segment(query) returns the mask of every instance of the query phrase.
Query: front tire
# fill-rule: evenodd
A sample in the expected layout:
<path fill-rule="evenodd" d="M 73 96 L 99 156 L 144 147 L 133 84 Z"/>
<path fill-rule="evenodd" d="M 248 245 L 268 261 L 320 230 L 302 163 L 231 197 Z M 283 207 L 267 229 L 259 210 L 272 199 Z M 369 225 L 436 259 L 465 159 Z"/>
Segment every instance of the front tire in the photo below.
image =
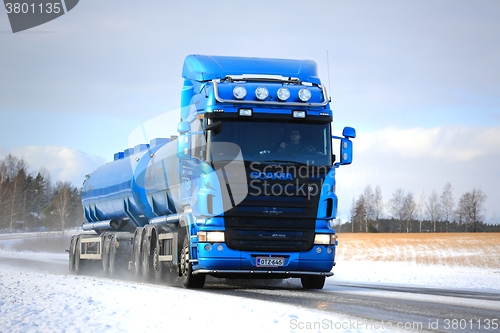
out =
<path fill-rule="evenodd" d="M 322 289 L 324 286 L 326 277 L 324 276 L 306 276 L 301 278 L 301 282 L 304 289 Z"/>
<path fill-rule="evenodd" d="M 180 265 L 180 272 L 184 288 L 190 288 L 188 289 L 195 288 L 203 288 L 205 281 L 206 275 L 193 275 L 192 264 L 190 261 L 191 257 L 191 252 L 189 240 L 187 236 L 184 239 L 182 248 L 181 252 Z"/>

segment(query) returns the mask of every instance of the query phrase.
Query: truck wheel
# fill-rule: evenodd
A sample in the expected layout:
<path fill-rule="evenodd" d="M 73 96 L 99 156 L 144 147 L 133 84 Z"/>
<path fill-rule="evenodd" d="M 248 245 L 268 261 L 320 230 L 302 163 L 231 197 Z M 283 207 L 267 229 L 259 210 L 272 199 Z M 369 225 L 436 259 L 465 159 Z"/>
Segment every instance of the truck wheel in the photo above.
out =
<path fill-rule="evenodd" d="M 134 237 L 133 255 L 134 257 L 134 274 L 136 278 L 140 278 L 142 274 L 142 260 L 140 250 L 140 238 L 138 233 L 136 233 Z"/>
<path fill-rule="evenodd" d="M 164 262 L 159 261 L 160 251 L 160 241 L 158 236 L 155 248 L 153 254 L 153 265 L 155 276 L 155 280 L 158 282 L 162 281 L 166 279 L 168 270 Z"/>
<path fill-rule="evenodd" d="M 72 237 L 70 242 L 69 255 L 69 270 L 70 272 L 74 272 L 75 270 L 75 255 L 73 250 L 74 248 L 74 237 Z"/>
<path fill-rule="evenodd" d="M 79 236 L 76 242 L 76 246 L 74 258 L 75 258 L 74 264 L 75 270 L 74 270 L 77 275 L 82 274 L 84 269 L 85 263 L 80 257 L 81 255 L 81 245 L 80 238 Z"/>
<path fill-rule="evenodd" d="M 103 245 L 103 249 L 102 264 L 103 272 L 105 275 L 109 274 L 109 265 L 110 245 L 110 240 L 108 236 L 105 236 L 104 244 Z"/>
<path fill-rule="evenodd" d="M 324 286 L 325 281 L 326 277 L 324 276 L 306 276 L 301 278 L 301 282 L 304 289 L 322 289 Z"/>
<path fill-rule="evenodd" d="M 205 281 L 206 275 L 192 275 L 192 263 L 190 263 L 191 253 L 189 241 L 187 235 L 183 241 L 183 245 L 181 253 L 180 264 L 180 271 L 184 288 L 203 288 Z"/>
<path fill-rule="evenodd" d="M 153 259 L 150 253 L 151 253 L 151 243 L 146 235 L 143 236 L 142 248 L 143 252 L 142 253 L 142 275 L 145 280 L 148 281 L 152 279 L 154 271 L 153 268 Z"/>
<path fill-rule="evenodd" d="M 109 252 L 109 273 L 110 275 L 114 275 L 115 274 L 117 269 L 116 264 L 117 260 L 116 255 L 115 239 L 114 236 L 110 239 Z"/>

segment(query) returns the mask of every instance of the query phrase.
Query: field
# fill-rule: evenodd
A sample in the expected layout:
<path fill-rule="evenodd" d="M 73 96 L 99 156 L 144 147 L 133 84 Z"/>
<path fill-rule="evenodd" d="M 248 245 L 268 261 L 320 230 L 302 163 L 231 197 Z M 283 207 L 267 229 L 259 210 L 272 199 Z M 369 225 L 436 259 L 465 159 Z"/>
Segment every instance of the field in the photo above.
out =
<path fill-rule="evenodd" d="M 419 265 L 442 265 L 448 267 L 472 267 L 496 269 L 500 269 L 500 233 L 452 233 L 418 234 L 414 233 L 406 234 L 365 234 L 339 233 L 336 262 L 355 261 L 396 262 L 413 263 Z"/>

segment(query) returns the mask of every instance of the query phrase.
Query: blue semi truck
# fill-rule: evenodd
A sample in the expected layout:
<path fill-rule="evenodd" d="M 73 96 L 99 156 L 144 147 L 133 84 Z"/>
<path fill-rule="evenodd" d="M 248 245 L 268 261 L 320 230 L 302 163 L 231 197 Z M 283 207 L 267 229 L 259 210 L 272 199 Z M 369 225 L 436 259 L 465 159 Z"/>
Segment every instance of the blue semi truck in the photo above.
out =
<path fill-rule="evenodd" d="M 166 279 L 172 274 L 180 277 L 185 288 L 203 288 L 207 275 L 224 278 L 300 278 L 304 288 L 321 290 L 335 263 L 336 234 L 333 227 L 337 212 L 337 197 L 335 193 L 335 172 L 338 166 L 352 163 L 352 140 L 356 136 L 354 128 L 344 127 L 343 137 L 332 136 L 331 125 L 333 117 L 326 91 L 317 74 L 315 61 L 191 55 L 185 58 L 182 75 L 184 80 L 181 96 L 180 122 L 177 127 L 178 133 L 169 137 L 157 138 L 115 154 L 113 161 L 100 167 L 86 177 L 81 194 L 85 220 L 82 229 L 88 232 L 72 236 L 69 252 L 69 270 L 80 275 L 91 265 L 101 267 L 106 274 L 113 274 L 121 270 L 131 270 L 137 275 L 146 279 Z M 340 141 L 340 157 L 337 163 L 332 152 L 332 138 Z"/>

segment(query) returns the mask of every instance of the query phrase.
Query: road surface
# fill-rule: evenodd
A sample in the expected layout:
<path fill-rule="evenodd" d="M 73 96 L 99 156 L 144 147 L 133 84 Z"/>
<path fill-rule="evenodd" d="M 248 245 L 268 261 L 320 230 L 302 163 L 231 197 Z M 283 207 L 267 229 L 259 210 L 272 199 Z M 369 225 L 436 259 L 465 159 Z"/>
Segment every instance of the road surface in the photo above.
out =
<path fill-rule="evenodd" d="M 281 284 L 271 281 L 245 281 L 208 278 L 205 288 L 199 292 L 229 295 L 293 305 L 335 313 L 339 313 L 357 317 L 366 322 L 361 324 L 368 328 L 409 328 L 424 331 L 461 332 L 500 332 L 500 293 L 423 287 L 397 286 L 386 284 L 352 283 L 337 280 L 333 277 L 328 279 L 324 290 L 303 290 L 297 279 L 285 280 Z M 0 265 L 27 268 L 53 274 L 68 274 L 68 260 L 36 260 L 25 258 L 12 258 L 0 257 Z M 323 329 L 335 328 L 335 325 L 349 325 L 345 323 L 326 323 L 321 323 Z M 308 323 L 291 322 L 291 327 L 296 329 L 305 328 Z M 174 281 L 173 286 L 180 288 L 178 281 Z M 128 277 L 131 283 L 135 283 L 132 277 Z M 99 272 L 92 276 L 100 276 Z"/>

